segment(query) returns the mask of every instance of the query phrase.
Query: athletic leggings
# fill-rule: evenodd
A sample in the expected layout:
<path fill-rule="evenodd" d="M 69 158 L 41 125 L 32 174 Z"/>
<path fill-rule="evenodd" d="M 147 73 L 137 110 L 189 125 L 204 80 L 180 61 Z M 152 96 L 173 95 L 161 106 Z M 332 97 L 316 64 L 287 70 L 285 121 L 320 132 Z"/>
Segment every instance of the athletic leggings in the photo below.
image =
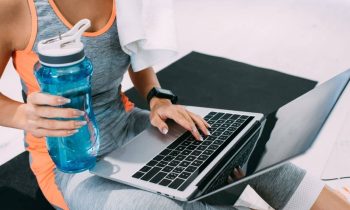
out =
<path fill-rule="evenodd" d="M 235 209 L 232 207 L 214 206 L 201 202 L 190 203 L 178 201 L 162 196 L 123 184 L 99 177 L 95 175 L 91 174 L 87 171 L 75 174 L 67 174 L 56 170 L 56 181 L 63 195 L 66 202 L 71 210 L 90 210 L 111 210 L 118 209 L 122 210 L 133 209 L 166 209 L 170 210 L 183 209 Z M 260 196 L 276 209 L 280 209 L 285 206 L 301 182 L 305 174 L 304 171 L 291 164 L 287 164 L 251 180 L 244 184 L 249 184 L 257 191 Z M 149 120 L 149 112 L 136 108 L 127 115 L 127 126 L 124 133 L 121 133 L 119 139 L 123 140 L 123 144 L 127 143 L 132 138 L 150 125 Z"/>

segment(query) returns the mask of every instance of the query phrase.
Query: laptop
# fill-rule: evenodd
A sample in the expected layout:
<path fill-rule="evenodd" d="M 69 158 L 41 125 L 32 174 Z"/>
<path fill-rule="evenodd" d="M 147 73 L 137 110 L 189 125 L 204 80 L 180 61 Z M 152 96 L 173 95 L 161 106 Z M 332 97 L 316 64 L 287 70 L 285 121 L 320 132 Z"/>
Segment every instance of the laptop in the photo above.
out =
<path fill-rule="evenodd" d="M 304 153 L 308 150 L 315 140 L 350 79 L 350 69 L 340 74 L 266 116 L 260 113 L 255 113 L 198 107 L 186 107 L 191 111 L 200 115 L 211 125 L 211 136 L 203 136 L 204 142 L 196 141 L 192 135 L 171 121 L 168 135 L 163 135 L 156 128 L 151 127 L 142 132 L 127 144 L 115 150 L 98 161 L 95 167 L 90 170 L 95 175 L 129 185 L 177 200 L 191 202 L 200 200 L 219 205 L 233 204 L 233 195 L 238 195 L 243 190 L 239 185 L 246 181 L 275 168 Z M 237 172 L 229 183 L 228 177 L 235 168 Z M 231 199 L 222 199 L 230 196 Z"/>

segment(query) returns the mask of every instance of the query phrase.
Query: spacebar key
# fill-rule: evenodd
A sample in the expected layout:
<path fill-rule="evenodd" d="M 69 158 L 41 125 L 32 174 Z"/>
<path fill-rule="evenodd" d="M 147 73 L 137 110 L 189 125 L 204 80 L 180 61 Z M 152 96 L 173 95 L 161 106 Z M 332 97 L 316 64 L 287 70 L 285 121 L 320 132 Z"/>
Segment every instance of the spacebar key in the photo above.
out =
<path fill-rule="evenodd" d="M 141 179 L 146 181 L 150 180 L 153 176 L 157 174 L 161 169 L 160 167 L 155 167 L 151 169 L 148 173 L 144 175 Z"/>

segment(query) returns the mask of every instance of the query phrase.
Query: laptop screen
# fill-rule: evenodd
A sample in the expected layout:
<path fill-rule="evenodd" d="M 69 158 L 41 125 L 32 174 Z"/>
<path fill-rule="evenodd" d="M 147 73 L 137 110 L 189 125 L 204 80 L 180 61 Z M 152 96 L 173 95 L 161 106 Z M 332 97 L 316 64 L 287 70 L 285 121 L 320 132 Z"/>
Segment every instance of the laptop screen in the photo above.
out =
<path fill-rule="evenodd" d="M 242 181 L 257 172 L 267 169 L 284 162 L 305 152 L 313 143 L 348 82 L 350 77 L 350 69 L 326 82 L 318 86 L 312 90 L 266 116 L 265 121 L 261 123 L 256 124 L 255 128 L 251 129 L 251 135 L 247 138 L 238 141 L 243 141 L 240 146 L 231 150 L 231 154 L 228 154 L 226 159 L 220 163 L 220 165 L 213 170 L 211 179 L 207 179 L 205 184 L 199 187 L 205 196 L 212 195 L 220 191 L 224 191 L 235 185 L 238 180 Z M 229 173 L 233 179 L 225 183 L 217 184 L 214 177 L 228 176 Z M 220 198 L 224 197 L 220 194 Z"/>

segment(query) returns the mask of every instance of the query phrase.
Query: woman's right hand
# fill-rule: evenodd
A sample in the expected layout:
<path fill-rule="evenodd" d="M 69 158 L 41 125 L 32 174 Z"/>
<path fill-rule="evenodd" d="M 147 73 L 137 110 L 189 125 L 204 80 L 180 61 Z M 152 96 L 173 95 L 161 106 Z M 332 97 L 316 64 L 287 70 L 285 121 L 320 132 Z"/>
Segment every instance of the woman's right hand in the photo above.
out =
<path fill-rule="evenodd" d="M 36 137 L 44 137 L 48 136 L 53 137 L 63 137 L 72 135 L 78 132 L 77 128 L 78 129 L 83 126 L 87 123 L 86 121 L 68 120 L 65 121 L 61 120 L 49 119 L 52 118 L 76 118 L 84 116 L 84 112 L 80 110 L 68 108 L 64 108 L 54 107 L 70 103 L 70 99 L 58 96 L 57 96 L 36 92 L 28 95 L 26 104 L 21 105 L 21 108 L 24 113 L 24 130 L 30 133 Z"/>

